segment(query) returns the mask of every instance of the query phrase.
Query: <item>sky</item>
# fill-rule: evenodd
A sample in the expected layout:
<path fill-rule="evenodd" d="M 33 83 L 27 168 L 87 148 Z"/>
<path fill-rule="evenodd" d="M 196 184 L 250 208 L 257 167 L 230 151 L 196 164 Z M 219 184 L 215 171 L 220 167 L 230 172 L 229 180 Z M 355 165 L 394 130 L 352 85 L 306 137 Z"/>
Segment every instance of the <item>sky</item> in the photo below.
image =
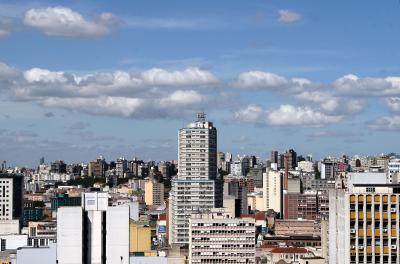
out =
<path fill-rule="evenodd" d="M 88 161 L 102 155 L 108 160 L 137 157 L 146 160 L 168 160 L 177 158 L 177 131 L 195 118 L 197 112 L 204 111 L 218 129 L 218 147 L 220 151 L 269 157 L 270 150 L 284 151 L 291 148 L 304 155 L 311 154 L 316 158 L 344 155 L 372 155 L 397 151 L 399 147 L 400 113 L 400 2 L 396 0 L 380 1 L 376 0 L 332 1 L 309 0 L 199 1 L 0 1 L 0 159 L 14 166 L 35 166 L 43 155 L 47 162 L 58 159 L 68 162 Z"/>

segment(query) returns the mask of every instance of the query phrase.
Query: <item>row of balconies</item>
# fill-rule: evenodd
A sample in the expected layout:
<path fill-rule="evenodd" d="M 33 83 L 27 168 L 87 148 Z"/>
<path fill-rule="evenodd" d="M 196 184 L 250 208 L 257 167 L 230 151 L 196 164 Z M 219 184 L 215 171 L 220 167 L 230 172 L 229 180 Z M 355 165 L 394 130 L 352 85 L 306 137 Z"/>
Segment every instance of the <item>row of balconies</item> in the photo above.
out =
<path fill-rule="evenodd" d="M 368 237 L 377 236 L 389 236 L 390 233 L 391 237 L 396 237 L 398 236 L 398 232 L 394 229 L 390 230 L 386 229 L 380 230 L 382 229 L 378 229 L 372 230 L 373 229 L 368 229 L 367 228 L 366 233 L 364 229 L 358 229 L 358 237 L 361 237 L 365 235 Z M 355 229 L 351 229 L 351 234 L 355 234 Z"/>
<path fill-rule="evenodd" d="M 383 201 L 383 203 L 388 203 L 389 199 L 389 196 L 387 195 L 379 196 L 381 195 L 358 195 L 357 197 L 358 202 L 363 202 L 364 200 L 368 203 L 372 203 L 372 201 L 377 202 Z M 390 195 L 390 200 L 392 203 L 396 203 L 398 195 Z M 350 198 L 350 203 L 355 203 L 356 199 L 356 195 L 351 195 Z"/>
<path fill-rule="evenodd" d="M 368 219 L 372 219 L 374 215 L 375 220 L 376 219 L 380 219 L 381 217 L 381 212 L 375 212 L 374 214 L 371 212 L 365 212 L 367 213 L 362 212 L 358 212 L 358 213 L 353 211 L 354 212 L 350 212 L 350 219 L 356 219 L 358 215 L 358 219 L 364 219 L 364 218 Z M 383 212 L 382 214 L 382 218 L 385 219 L 389 219 L 389 214 L 391 219 L 396 219 L 397 217 L 397 212 L 391 212 L 390 214 L 387 212 Z"/>
<path fill-rule="evenodd" d="M 397 246 L 390 246 L 392 247 L 387 246 L 383 246 L 383 251 L 381 251 L 381 247 L 377 246 L 379 247 L 366 246 L 368 247 L 360 246 L 358 246 L 358 249 L 356 246 L 352 246 L 351 249 L 350 253 L 352 254 L 356 254 L 356 252 L 361 253 L 365 250 L 366 250 L 367 254 L 370 255 L 373 253 L 376 255 L 383 253 L 384 254 L 391 254 L 389 253 L 395 254 L 397 251 Z"/>

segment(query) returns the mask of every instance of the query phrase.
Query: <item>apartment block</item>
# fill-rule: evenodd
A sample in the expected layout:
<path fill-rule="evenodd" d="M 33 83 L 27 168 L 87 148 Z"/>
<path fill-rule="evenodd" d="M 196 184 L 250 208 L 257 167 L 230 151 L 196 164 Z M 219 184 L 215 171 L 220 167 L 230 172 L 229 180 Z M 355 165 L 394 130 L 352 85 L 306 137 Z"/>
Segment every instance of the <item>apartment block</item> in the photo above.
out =
<path fill-rule="evenodd" d="M 255 230 L 255 219 L 249 219 L 234 218 L 233 213 L 221 208 L 213 208 L 209 213 L 193 214 L 190 220 L 190 236 L 189 253 L 190 263 L 255 263 Z"/>
<path fill-rule="evenodd" d="M 400 259 L 399 257 L 400 227 L 399 219 L 400 215 L 400 185 L 396 184 L 355 184 L 346 189 L 331 190 L 329 202 L 330 206 L 329 219 L 329 249 L 330 263 L 349 263 L 353 264 L 364 263 L 399 263 Z"/>

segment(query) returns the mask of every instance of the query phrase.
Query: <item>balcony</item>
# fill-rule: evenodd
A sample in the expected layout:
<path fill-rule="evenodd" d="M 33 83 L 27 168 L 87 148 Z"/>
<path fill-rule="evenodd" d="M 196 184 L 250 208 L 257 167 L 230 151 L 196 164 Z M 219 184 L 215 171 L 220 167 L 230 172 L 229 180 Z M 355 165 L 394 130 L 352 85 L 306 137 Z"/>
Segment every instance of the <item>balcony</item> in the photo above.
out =
<path fill-rule="evenodd" d="M 356 212 L 351 212 L 350 215 L 351 220 L 352 219 L 356 219 Z"/>

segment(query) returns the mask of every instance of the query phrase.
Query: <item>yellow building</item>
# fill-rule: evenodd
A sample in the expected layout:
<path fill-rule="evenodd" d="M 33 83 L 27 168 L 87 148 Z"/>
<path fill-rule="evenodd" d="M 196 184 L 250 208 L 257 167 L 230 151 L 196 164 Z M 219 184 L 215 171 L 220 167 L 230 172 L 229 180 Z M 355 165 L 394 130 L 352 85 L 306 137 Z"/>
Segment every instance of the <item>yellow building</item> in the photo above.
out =
<path fill-rule="evenodd" d="M 149 180 L 145 182 L 145 202 L 147 206 L 159 206 L 163 204 L 164 202 L 164 185 L 161 183 L 151 180 Z"/>
<path fill-rule="evenodd" d="M 5 258 L 7 257 L 3 258 L 0 258 L 0 264 L 11 264 L 12 262 L 10 258 Z"/>
<path fill-rule="evenodd" d="M 151 243 L 152 245 L 151 236 L 151 227 L 148 225 L 143 224 L 145 223 L 136 222 L 131 220 L 130 225 L 130 253 L 134 255 L 143 256 L 157 256 L 157 255 L 156 251 L 151 250 Z"/>

